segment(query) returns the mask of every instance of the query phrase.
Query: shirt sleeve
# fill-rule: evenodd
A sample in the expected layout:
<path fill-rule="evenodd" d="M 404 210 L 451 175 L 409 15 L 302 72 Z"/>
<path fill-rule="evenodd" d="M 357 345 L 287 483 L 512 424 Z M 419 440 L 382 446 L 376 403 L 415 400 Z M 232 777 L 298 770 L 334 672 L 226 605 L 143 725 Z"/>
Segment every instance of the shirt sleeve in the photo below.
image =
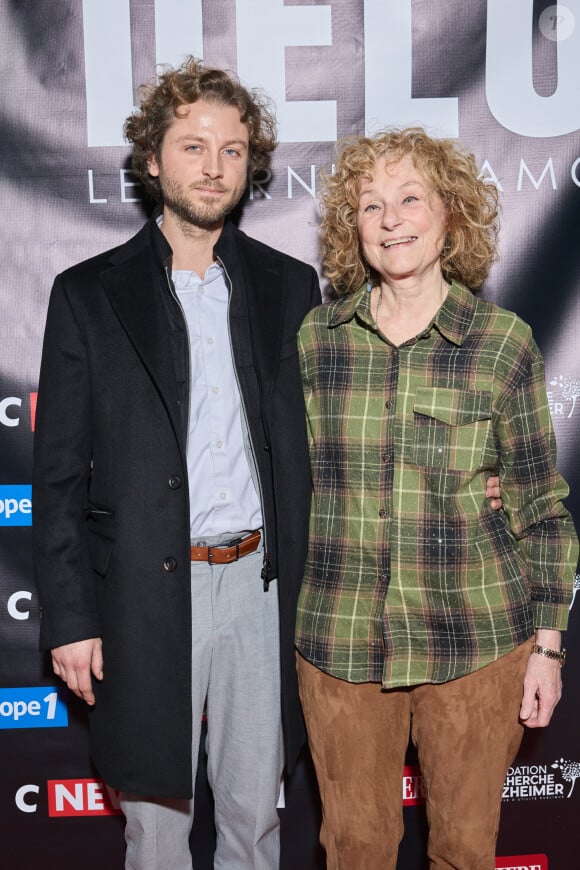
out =
<path fill-rule="evenodd" d="M 305 405 L 308 443 L 311 462 L 313 461 L 314 442 L 313 413 L 315 402 L 315 393 L 313 379 L 313 356 L 315 352 L 312 339 L 312 311 L 306 317 L 298 333 L 297 341 L 298 347 L 299 361 Z"/>
<path fill-rule="evenodd" d="M 496 431 L 500 449 L 500 483 L 503 506 L 526 568 L 536 628 L 566 629 L 578 554 L 578 542 L 572 518 L 561 501 L 568 495 L 568 486 L 556 468 L 556 442 L 546 395 L 544 367 L 541 355 L 528 328 L 519 361 L 513 369 L 508 388 L 498 407 L 499 419 Z"/>

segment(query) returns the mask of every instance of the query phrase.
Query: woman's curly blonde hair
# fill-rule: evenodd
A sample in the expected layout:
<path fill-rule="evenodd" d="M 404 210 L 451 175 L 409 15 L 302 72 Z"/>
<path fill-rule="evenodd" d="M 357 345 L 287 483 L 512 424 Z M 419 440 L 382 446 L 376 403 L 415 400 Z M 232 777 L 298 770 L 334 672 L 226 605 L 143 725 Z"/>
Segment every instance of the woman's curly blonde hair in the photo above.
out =
<path fill-rule="evenodd" d="M 158 202 L 163 202 L 159 178 L 149 175 L 148 162 L 151 157 L 159 158 L 164 136 L 173 120 L 183 112 L 183 108 L 201 99 L 206 101 L 237 108 L 249 134 L 249 152 L 248 175 L 267 169 L 276 144 L 276 121 L 267 99 L 259 90 L 247 90 L 237 79 L 220 69 L 205 68 L 202 62 L 189 56 L 179 68 L 165 68 L 155 85 L 143 86 L 141 90 L 142 100 L 139 108 L 128 117 L 124 126 L 125 139 L 132 144 L 132 170 L 152 198 Z"/>
<path fill-rule="evenodd" d="M 496 187 L 480 180 L 474 156 L 449 139 L 432 139 L 421 127 L 390 129 L 373 136 L 347 139 L 340 146 L 334 174 L 323 173 L 321 240 L 323 270 L 338 294 L 346 294 L 356 291 L 362 284 L 368 273 L 361 248 L 357 226 L 357 213 L 361 181 L 372 176 L 377 160 L 384 157 L 388 163 L 396 163 L 406 155 L 410 155 L 414 165 L 430 189 L 436 191 L 444 205 L 447 217 L 446 237 L 441 259 L 442 273 L 447 281 L 454 279 L 473 289 L 480 288 L 496 255 L 498 224 L 498 193 Z"/>

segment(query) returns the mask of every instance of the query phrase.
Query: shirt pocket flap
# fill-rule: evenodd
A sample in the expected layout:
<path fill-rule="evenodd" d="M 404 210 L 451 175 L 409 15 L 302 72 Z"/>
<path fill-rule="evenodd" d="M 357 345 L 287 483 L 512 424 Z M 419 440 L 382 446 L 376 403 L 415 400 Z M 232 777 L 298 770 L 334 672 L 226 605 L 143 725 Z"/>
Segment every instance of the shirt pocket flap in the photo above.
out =
<path fill-rule="evenodd" d="M 447 388 L 429 388 L 425 387 L 416 389 L 413 409 L 414 413 L 435 419 L 452 426 L 461 426 L 490 419 L 492 415 L 492 392 L 480 390 L 467 391 Z"/>

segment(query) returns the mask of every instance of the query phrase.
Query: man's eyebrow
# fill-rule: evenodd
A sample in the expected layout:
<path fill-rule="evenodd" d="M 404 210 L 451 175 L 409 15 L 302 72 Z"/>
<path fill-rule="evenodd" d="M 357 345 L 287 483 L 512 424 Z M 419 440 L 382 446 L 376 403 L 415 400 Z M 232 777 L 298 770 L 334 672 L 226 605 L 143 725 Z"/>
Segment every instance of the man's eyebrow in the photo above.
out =
<path fill-rule="evenodd" d="M 186 142 L 202 142 L 206 141 L 208 137 L 206 137 L 202 134 L 184 133 L 174 139 L 175 143 Z M 239 145 L 247 148 L 249 143 L 244 140 L 236 138 L 230 140 L 226 140 L 220 147 L 227 147 L 231 145 Z"/>
<path fill-rule="evenodd" d="M 204 137 L 200 134 L 184 133 L 176 137 L 174 141 L 178 142 L 185 141 L 203 141 Z"/>

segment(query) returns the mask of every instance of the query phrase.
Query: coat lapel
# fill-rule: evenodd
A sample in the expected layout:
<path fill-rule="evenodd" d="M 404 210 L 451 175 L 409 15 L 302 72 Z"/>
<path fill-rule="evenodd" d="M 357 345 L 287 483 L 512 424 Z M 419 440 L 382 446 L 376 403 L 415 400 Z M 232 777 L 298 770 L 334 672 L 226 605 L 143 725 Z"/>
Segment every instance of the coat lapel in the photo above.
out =
<path fill-rule="evenodd" d="M 153 381 L 166 408 L 180 444 L 184 447 L 178 408 L 176 378 L 167 313 L 161 295 L 165 289 L 162 284 L 164 278 L 161 265 L 156 262 L 149 247 L 142 247 L 135 255 L 113 265 L 101 273 L 100 278 L 114 311 Z"/>
<path fill-rule="evenodd" d="M 285 295 L 285 275 L 281 258 L 275 256 L 263 246 L 256 250 L 240 231 L 227 223 L 215 252 L 224 259 L 232 281 L 231 317 L 236 320 L 241 335 L 245 332 L 249 339 L 239 343 L 234 340 L 234 351 L 242 365 L 253 365 L 265 396 L 273 386 L 279 366 L 283 310 Z"/>
<path fill-rule="evenodd" d="M 250 263 L 249 275 L 253 276 L 245 281 L 248 288 L 248 303 L 254 360 L 261 377 L 263 387 L 266 393 L 273 387 L 278 370 L 281 354 L 281 334 L 284 293 L 284 274 L 280 263 L 257 263 Z"/>

